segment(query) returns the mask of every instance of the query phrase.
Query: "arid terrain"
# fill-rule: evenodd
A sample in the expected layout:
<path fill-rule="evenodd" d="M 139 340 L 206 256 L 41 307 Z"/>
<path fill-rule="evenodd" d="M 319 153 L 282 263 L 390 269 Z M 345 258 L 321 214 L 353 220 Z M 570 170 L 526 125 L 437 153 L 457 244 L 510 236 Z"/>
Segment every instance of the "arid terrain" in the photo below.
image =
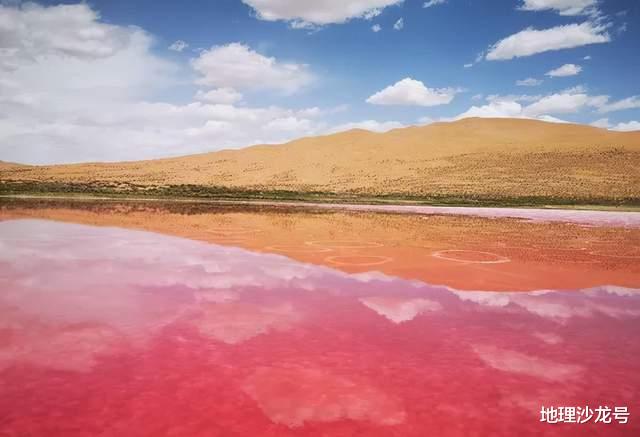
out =
<path fill-rule="evenodd" d="M 471 119 L 398 129 L 383 133 L 355 130 L 324 136 L 305 138 L 280 145 L 265 145 L 173 158 L 131 162 L 34 166 L 0 163 L 0 179 L 3 193 L 15 189 L 17 180 L 30 183 L 22 192 L 30 192 L 35 185 L 39 193 L 49 191 L 46 184 L 54 184 L 54 191 L 65 191 L 64 186 L 87 185 L 86 193 L 98 187 L 120 192 L 148 192 L 152 189 L 173 187 L 167 194 L 182 194 L 178 187 L 188 187 L 188 192 L 198 192 L 199 187 L 238 191 L 320 193 L 366 196 L 392 196 L 411 198 L 506 199 L 534 198 L 559 203 L 606 203 L 611 202 L 638 203 L 640 194 L 640 132 L 614 132 L 589 126 L 518 119 Z"/>

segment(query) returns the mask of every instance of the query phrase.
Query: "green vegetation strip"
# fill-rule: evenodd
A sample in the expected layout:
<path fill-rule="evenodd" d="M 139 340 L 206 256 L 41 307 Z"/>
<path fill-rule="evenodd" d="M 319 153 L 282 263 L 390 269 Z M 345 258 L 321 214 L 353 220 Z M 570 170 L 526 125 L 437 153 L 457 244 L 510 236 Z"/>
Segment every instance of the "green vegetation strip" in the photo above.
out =
<path fill-rule="evenodd" d="M 613 207 L 633 210 L 640 206 L 640 198 L 635 197 L 625 198 L 586 198 L 530 196 L 516 197 L 503 197 L 487 195 L 453 194 L 417 195 L 401 193 L 393 193 L 381 195 L 373 195 L 357 193 L 338 193 L 311 191 L 306 192 L 279 190 L 267 190 L 235 189 L 225 187 L 192 185 L 147 186 L 125 183 L 106 183 L 100 182 L 80 183 L 47 182 L 33 181 L 0 181 L 0 196 L 18 196 L 31 195 L 35 196 L 94 197 L 120 199 L 205 200 L 250 201 L 287 201 L 331 203 L 405 204 L 452 206 L 521 207 L 547 207 L 596 209 Z"/>

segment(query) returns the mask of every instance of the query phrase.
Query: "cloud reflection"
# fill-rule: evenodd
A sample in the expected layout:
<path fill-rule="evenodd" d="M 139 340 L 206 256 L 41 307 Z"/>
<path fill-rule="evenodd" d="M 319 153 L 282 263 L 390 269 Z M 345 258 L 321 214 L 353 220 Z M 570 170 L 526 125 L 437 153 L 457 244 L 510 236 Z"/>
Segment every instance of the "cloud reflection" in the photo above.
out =
<path fill-rule="evenodd" d="M 401 424 L 406 420 L 406 414 L 400 401 L 386 394 L 367 382 L 353 378 L 347 378 L 321 368 L 312 368 L 297 366 L 264 367 L 258 369 L 244 382 L 244 391 L 257 402 L 261 409 L 273 422 L 293 428 L 299 427 L 308 422 L 330 422 L 342 419 L 368 421 L 378 425 L 389 426 Z"/>
<path fill-rule="evenodd" d="M 639 290 L 615 286 L 594 287 L 578 293 L 547 290 L 522 292 L 464 291 L 396 278 L 377 272 L 350 274 L 330 268 L 301 263 L 280 255 L 265 254 L 139 231 L 61 223 L 41 220 L 0 221 L 0 240 L 5 250 L 0 251 L 0 309 L 4 320 L 0 325 L 7 333 L 10 319 L 20 323 L 18 347 L 0 342 L 0 360 L 5 368 L 13 362 L 27 362 L 55 368 L 83 370 L 94 365 L 98 357 L 127 344 L 141 348 L 164 327 L 177 323 L 188 324 L 206 337 L 232 345 L 237 345 L 261 335 L 285 331 L 304 322 L 305 315 L 298 307 L 296 299 L 303 301 L 302 293 L 322 292 L 330 296 L 347 296 L 396 324 L 405 323 L 424 313 L 458 311 L 449 298 L 453 295 L 460 301 L 497 312 L 523 311 L 527 314 L 565 324 L 575 317 L 640 317 Z M 548 336 L 538 338 L 550 344 L 557 343 Z M 70 350 L 74 351 L 74 361 L 66 359 Z"/>
<path fill-rule="evenodd" d="M 540 358 L 515 351 L 504 349 L 489 345 L 475 345 L 471 348 L 485 364 L 497 370 L 530 376 L 551 381 L 564 381 L 573 379 L 579 377 L 583 370 L 581 366 L 570 364 L 563 364 Z"/>
<path fill-rule="evenodd" d="M 441 311 L 443 306 L 438 302 L 423 298 L 413 298 L 415 299 L 395 297 L 378 296 L 362 298 L 359 300 L 367 307 L 396 324 L 402 323 L 412 320 L 418 315 L 426 312 Z"/>

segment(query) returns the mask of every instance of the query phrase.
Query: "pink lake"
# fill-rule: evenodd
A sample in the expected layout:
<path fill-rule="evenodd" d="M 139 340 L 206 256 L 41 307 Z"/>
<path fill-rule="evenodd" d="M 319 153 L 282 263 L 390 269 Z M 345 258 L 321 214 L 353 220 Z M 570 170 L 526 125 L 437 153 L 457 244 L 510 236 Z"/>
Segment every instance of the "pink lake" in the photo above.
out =
<path fill-rule="evenodd" d="M 357 271 L 303 261 L 280 251 L 249 250 L 227 235 L 217 243 L 118 226 L 99 226 L 39 218 L 20 217 L 0 220 L 0 436 L 517 436 L 540 435 L 563 436 L 640 435 L 638 406 L 640 401 L 640 288 L 616 284 L 615 278 L 583 288 L 551 288 L 511 291 L 435 285 L 372 264 Z M 628 423 L 540 423 L 542 406 L 628 407 Z M 332 250 L 332 243 L 318 237 L 308 251 Z M 563 261 L 555 260 L 559 272 Z"/>

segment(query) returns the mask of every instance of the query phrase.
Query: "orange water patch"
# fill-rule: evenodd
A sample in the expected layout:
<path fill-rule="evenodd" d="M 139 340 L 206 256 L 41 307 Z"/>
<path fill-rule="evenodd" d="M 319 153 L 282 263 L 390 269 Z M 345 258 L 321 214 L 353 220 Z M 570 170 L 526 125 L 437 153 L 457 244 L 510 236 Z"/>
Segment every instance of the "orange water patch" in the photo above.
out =
<path fill-rule="evenodd" d="M 640 229 L 634 228 L 583 226 L 575 224 L 534 222 L 514 219 L 492 219 L 475 217 L 324 211 L 271 207 L 250 208 L 209 205 L 144 204 L 116 203 L 83 205 L 82 203 L 49 202 L 38 205 L 19 203 L 0 211 L 0 218 L 37 217 L 78 223 L 146 230 L 260 252 L 282 255 L 301 262 L 323 265 L 350 273 L 375 270 L 388 275 L 470 290 L 528 290 L 553 288 L 574 289 L 609 284 L 640 289 L 640 265 L 636 258 L 640 244 Z M 326 259 L 328 254 L 334 257 L 382 257 L 391 261 L 376 265 L 339 264 Z M 433 252 L 442 252 L 457 261 L 433 257 Z M 511 262 L 485 263 L 500 260 L 508 258 Z"/>
<path fill-rule="evenodd" d="M 452 250 L 445 250 L 433 252 L 431 256 L 441 259 L 458 262 L 466 263 L 495 264 L 510 262 L 510 258 L 490 252 L 473 251 L 469 250 L 450 249 Z"/>
<path fill-rule="evenodd" d="M 268 246 L 264 248 L 267 251 L 273 252 L 292 253 L 320 253 L 329 252 L 333 249 L 322 247 L 312 247 L 308 245 L 275 245 L 271 246 Z"/>
<path fill-rule="evenodd" d="M 305 244 L 313 246 L 318 246 L 327 248 L 338 249 L 363 249 L 379 247 L 384 245 L 380 243 L 375 241 L 339 240 L 325 240 L 323 241 L 306 241 Z"/>
<path fill-rule="evenodd" d="M 352 255 L 350 256 L 332 256 L 325 258 L 325 261 L 331 264 L 342 266 L 368 267 L 373 266 L 377 266 L 391 262 L 393 259 L 389 257 L 381 256 Z"/>

